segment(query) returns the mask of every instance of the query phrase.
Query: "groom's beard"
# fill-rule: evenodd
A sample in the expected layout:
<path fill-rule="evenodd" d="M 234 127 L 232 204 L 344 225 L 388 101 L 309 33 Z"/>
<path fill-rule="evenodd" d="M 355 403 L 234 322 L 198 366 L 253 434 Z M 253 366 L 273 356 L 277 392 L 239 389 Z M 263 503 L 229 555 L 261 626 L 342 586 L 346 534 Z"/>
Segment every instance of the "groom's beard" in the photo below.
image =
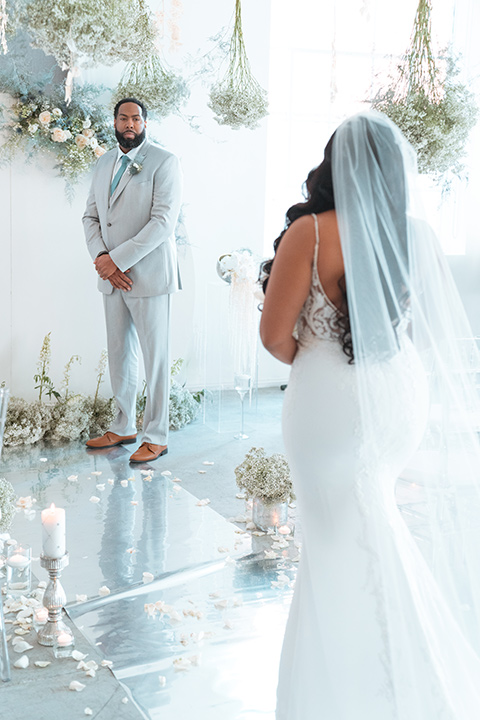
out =
<path fill-rule="evenodd" d="M 127 149 L 131 149 L 137 147 L 145 140 L 146 136 L 146 132 L 145 128 L 140 134 L 135 134 L 135 138 L 127 137 L 122 133 L 115 129 L 115 135 L 118 142 L 120 146 Z M 134 132 L 133 130 L 128 132 Z"/>

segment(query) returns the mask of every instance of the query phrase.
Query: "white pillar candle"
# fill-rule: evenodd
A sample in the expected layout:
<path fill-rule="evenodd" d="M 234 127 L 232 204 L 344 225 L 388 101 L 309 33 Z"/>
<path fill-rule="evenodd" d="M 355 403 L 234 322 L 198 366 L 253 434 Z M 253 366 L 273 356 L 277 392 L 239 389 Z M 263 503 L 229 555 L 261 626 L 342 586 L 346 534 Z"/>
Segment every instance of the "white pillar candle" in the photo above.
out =
<path fill-rule="evenodd" d="M 24 555 L 16 554 L 9 557 L 6 562 L 10 567 L 15 568 L 22 569 L 26 567 L 30 563 L 30 559 Z"/>
<path fill-rule="evenodd" d="M 65 534 L 65 510 L 61 508 L 56 508 L 53 502 L 50 508 L 42 510 L 41 516 L 43 533 L 43 556 L 53 559 L 57 559 L 64 556 L 66 551 Z"/>

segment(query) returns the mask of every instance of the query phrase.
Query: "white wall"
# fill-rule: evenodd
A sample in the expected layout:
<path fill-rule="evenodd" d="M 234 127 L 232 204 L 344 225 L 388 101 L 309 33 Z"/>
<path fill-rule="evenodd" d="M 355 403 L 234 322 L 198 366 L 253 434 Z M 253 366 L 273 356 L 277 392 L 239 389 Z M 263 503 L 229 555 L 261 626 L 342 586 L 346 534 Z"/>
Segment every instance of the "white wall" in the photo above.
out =
<path fill-rule="evenodd" d="M 52 358 L 51 375 L 57 386 L 61 382 L 64 365 L 73 354 L 81 355 L 82 364 L 73 368 L 71 386 L 76 391 L 91 392 L 95 384 L 95 370 L 101 350 L 106 346 L 101 295 L 96 291 L 96 279 L 90 258 L 85 248 L 81 220 L 89 184 L 88 180 L 77 187 L 75 200 L 70 206 L 64 196 L 63 182 L 56 176 L 51 161 L 27 165 L 20 159 L 9 168 L 0 170 L 1 283 L 0 288 L 0 381 L 5 380 L 15 395 L 33 399 L 33 376 L 44 334 L 52 332 Z M 248 247 L 262 255 L 263 246 L 266 158 L 266 120 L 257 131 L 231 129 L 218 126 L 207 106 L 207 89 L 198 83 L 193 87 L 186 114 L 196 115 L 203 131 L 195 133 L 182 118 L 170 117 L 160 125 L 150 122 L 149 133 L 181 158 L 185 177 L 185 218 L 191 246 L 179 253 L 185 289 L 174 297 L 173 314 L 172 356 L 185 358 L 187 367 L 183 377 L 192 388 L 230 380 L 231 369 L 224 363 L 222 378 L 205 366 L 203 350 L 207 344 L 210 353 L 224 349 L 226 338 L 213 331 L 205 338 L 204 329 L 206 317 L 215 317 L 216 305 L 206 306 L 207 288 L 218 282 L 215 267 L 218 256 L 240 247 Z M 172 65 L 183 68 L 189 55 L 205 53 L 212 44 L 207 40 L 230 22 L 235 2 L 184 0 L 180 29 L 182 46 L 177 53 L 166 54 Z M 244 36 L 254 75 L 265 88 L 268 82 L 270 0 L 243 0 Z M 261 384 L 284 381 L 288 369 L 261 351 L 259 361 Z M 122 66 L 89 70 L 83 74 L 84 80 L 113 86 L 120 77 Z M 106 382 L 103 392 L 111 390 Z"/>

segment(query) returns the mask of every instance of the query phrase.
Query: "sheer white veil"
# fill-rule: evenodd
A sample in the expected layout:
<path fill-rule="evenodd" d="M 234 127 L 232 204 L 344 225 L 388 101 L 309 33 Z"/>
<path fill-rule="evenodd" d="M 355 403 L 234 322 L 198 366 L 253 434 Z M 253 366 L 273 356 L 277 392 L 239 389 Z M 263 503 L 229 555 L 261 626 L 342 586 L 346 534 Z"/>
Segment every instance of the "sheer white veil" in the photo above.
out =
<path fill-rule="evenodd" d="M 372 587 L 377 596 L 379 616 L 384 625 L 385 654 L 400 719 L 427 720 L 416 712 L 415 693 L 421 693 L 422 671 L 415 653 L 406 651 L 405 635 L 412 637 L 412 646 L 418 641 L 428 657 L 435 657 L 439 675 L 457 696 L 472 671 L 464 665 L 467 656 L 478 670 L 476 655 L 480 649 L 480 451 L 476 427 L 480 420 L 476 375 L 480 369 L 476 345 L 454 282 L 434 232 L 423 216 L 414 152 L 397 127 L 385 116 L 371 110 L 348 119 L 335 132 L 332 153 L 332 171 L 335 203 L 344 258 L 349 319 L 359 386 L 362 449 L 356 492 L 364 517 L 364 536 L 358 540 L 372 557 Z M 403 515 L 397 513 L 393 493 L 395 484 Z M 403 538 L 401 551 L 392 539 L 397 533 Z M 466 640 L 473 650 L 457 649 Z"/>

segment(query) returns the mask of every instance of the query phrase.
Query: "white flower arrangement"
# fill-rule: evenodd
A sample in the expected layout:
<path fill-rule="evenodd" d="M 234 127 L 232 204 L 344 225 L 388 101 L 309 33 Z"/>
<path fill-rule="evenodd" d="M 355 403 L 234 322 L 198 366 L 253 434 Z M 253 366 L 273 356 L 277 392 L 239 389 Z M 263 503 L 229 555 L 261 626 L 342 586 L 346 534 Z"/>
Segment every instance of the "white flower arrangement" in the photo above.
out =
<path fill-rule="evenodd" d="M 98 90 L 88 86 L 79 87 L 68 108 L 63 99 L 63 87 L 58 87 L 49 95 L 33 89 L 26 95 L 5 83 L 0 83 L 0 91 L 11 94 L 16 99 L 8 111 L 4 111 L 2 128 L 6 136 L 6 141 L 2 146 L 0 152 L 4 160 L 9 161 L 18 153 L 30 158 L 39 153 L 47 153 L 54 156 L 57 170 L 66 183 L 67 194 L 70 198 L 73 194 L 73 187 L 93 166 L 99 157 L 115 144 L 112 124 L 103 107 L 97 102 Z"/>
<path fill-rule="evenodd" d="M 236 483 L 246 494 L 250 498 L 259 498 L 266 502 L 282 502 L 295 498 L 288 463 L 284 455 L 280 454 L 274 454 L 268 456 L 263 448 L 252 447 L 241 464 L 235 468 Z"/>
<path fill-rule="evenodd" d="M 7 532 L 10 528 L 13 518 L 16 513 L 16 503 L 17 499 L 12 484 L 4 478 L 0 478 L 0 532 L 3 533 Z"/>
<path fill-rule="evenodd" d="M 247 280 L 251 282 L 256 282 L 258 278 L 259 268 L 259 264 L 258 260 L 249 249 L 239 249 L 231 253 L 220 256 L 217 265 L 217 271 L 220 277 L 227 282 Z"/>

